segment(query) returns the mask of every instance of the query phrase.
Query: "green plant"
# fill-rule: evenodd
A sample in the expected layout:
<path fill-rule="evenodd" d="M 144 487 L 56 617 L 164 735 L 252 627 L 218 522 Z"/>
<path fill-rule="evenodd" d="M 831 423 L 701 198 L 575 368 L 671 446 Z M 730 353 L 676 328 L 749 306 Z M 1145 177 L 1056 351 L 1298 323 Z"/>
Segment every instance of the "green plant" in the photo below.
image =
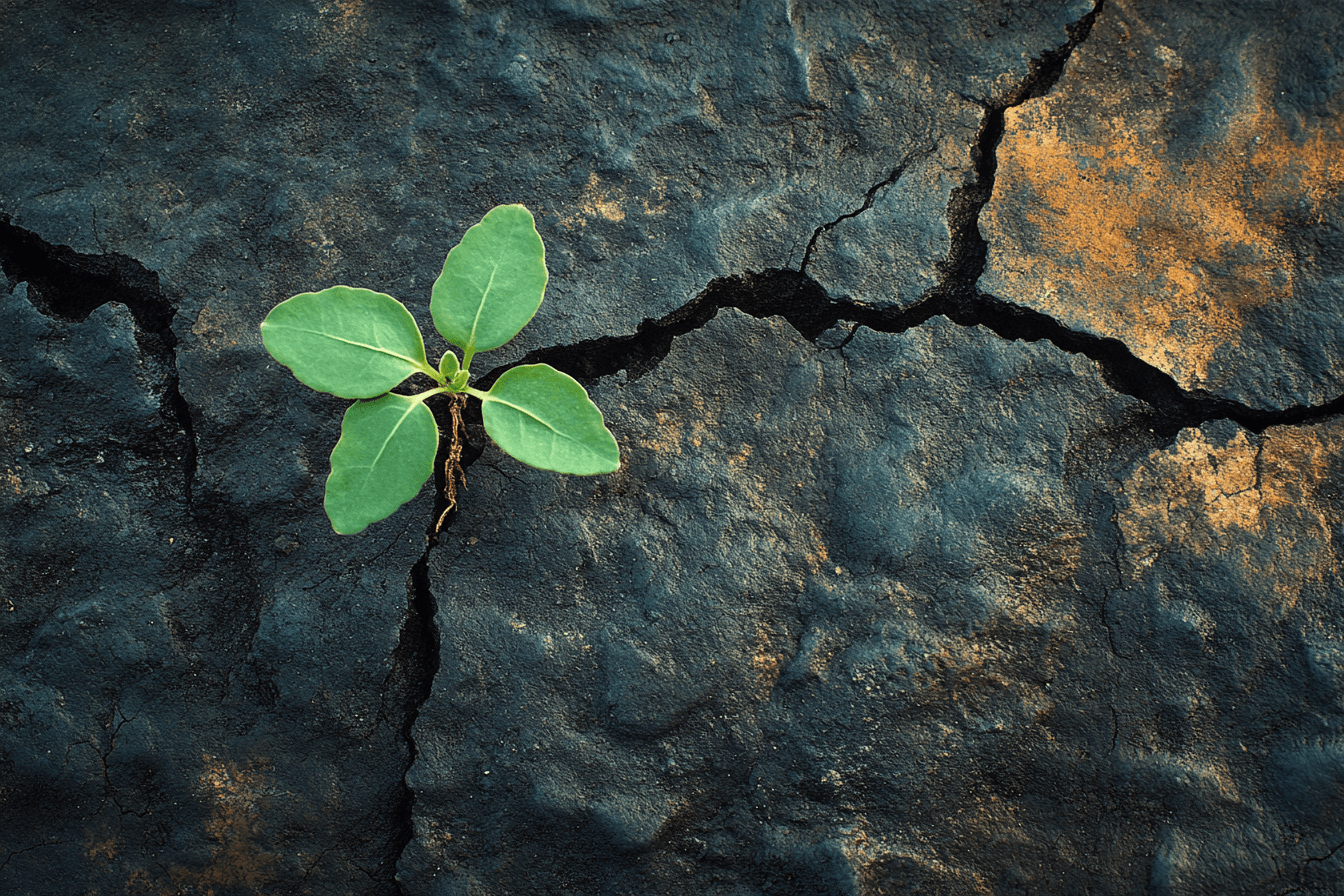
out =
<path fill-rule="evenodd" d="M 435 368 L 429 364 L 420 331 L 408 309 L 390 295 L 341 285 L 294 296 L 274 307 L 260 326 L 266 350 L 307 386 L 345 398 L 359 399 L 344 415 L 340 438 L 332 454 L 324 505 L 336 533 L 353 534 L 388 516 L 416 495 L 432 473 L 438 446 L 438 425 L 424 401 L 435 394 L 452 394 L 452 438 L 446 492 L 454 504 L 463 429 L 459 415 L 467 394 L 481 400 L 484 429 L 505 452 L 533 467 L 578 475 L 606 474 L 619 468 L 619 450 L 599 411 L 578 381 L 545 364 L 520 365 L 504 372 L 487 392 L 469 387 L 469 367 L 475 354 L 505 345 L 532 319 L 540 305 L 548 278 L 543 245 L 530 212 L 520 204 L 492 208 L 449 252 L 432 290 L 430 309 L 436 330 L 464 353 L 461 360 L 449 349 Z M 389 391 L 417 372 L 439 384 L 414 396 Z"/>

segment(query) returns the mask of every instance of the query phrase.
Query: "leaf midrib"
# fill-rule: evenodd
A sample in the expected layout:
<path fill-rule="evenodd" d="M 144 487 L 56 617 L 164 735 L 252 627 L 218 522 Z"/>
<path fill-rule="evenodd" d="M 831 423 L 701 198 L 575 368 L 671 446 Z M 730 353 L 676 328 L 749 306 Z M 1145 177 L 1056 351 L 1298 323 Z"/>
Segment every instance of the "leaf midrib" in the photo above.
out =
<path fill-rule="evenodd" d="M 414 358 L 377 346 L 348 339 L 321 331 L 298 327 L 282 326 L 278 328 L 296 332 L 314 335 L 353 346 L 366 349 L 405 361 L 416 369 L 420 369 L 421 363 Z"/>
<path fill-rule="evenodd" d="M 476 336 L 480 318 L 488 299 L 489 293 L 493 286 L 493 282 L 501 264 L 496 260 L 492 265 L 489 279 L 481 293 L 481 297 L 478 305 L 469 337 L 468 345 L 463 348 L 474 348 Z"/>
<path fill-rule="evenodd" d="M 391 428 L 383 443 L 380 447 L 376 456 L 367 468 L 371 471 L 376 468 L 387 447 L 411 413 L 419 406 L 419 402 L 413 402 L 408 405 L 396 424 Z"/>
<path fill-rule="evenodd" d="M 557 429 L 546 421 L 530 411 L 511 402 L 495 397 L 488 397 L 490 393 L 485 393 L 489 400 L 513 409 L 518 412 L 539 422 L 553 433 L 559 436 L 577 444 L 586 446 L 586 444 L 578 439 L 569 435 L 562 431 Z"/>

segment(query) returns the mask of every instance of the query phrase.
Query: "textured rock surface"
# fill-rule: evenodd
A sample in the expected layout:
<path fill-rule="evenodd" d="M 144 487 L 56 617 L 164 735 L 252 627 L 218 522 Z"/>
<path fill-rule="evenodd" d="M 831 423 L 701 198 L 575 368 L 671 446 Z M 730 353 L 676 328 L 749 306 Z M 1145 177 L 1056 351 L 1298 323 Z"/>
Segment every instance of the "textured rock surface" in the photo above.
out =
<path fill-rule="evenodd" d="M 1315 404 L 1337 397 L 1344 382 L 1344 317 L 1339 312 L 1344 276 L 1344 87 L 1337 7 L 1308 1 L 1233 4 L 1115 1 L 1107 9 L 1051 94 L 1010 111 L 999 151 L 995 195 L 981 220 L 990 258 L 981 289 L 1049 314 L 1070 327 L 1120 339 L 1139 357 L 1169 373 L 1185 388 L 1204 390 L 1264 409 Z"/>
<path fill-rule="evenodd" d="M 1318 885 L 1344 871 L 1339 862 L 1309 865 L 1341 840 L 1341 586 L 1332 529 L 1339 517 L 1339 424 L 1253 435 L 1224 421 L 1184 431 L 1170 449 L 1135 443 L 1144 407 L 1107 389 L 1094 363 L 1046 345 L 1011 342 L 939 319 L 895 337 L 863 331 L 841 351 L 814 347 L 776 319 L 760 323 L 728 310 L 705 328 L 679 340 L 657 371 L 639 380 L 605 382 L 594 391 L 624 441 L 626 467 L 608 481 L 563 480 L 488 457 L 473 468 L 473 513 L 429 561 L 443 639 L 440 671 L 415 728 L 416 839 L 401 867 L 410 893 L 629 893 L 1082 892 L 1216 892 L 1232 881 L 1283 882 L 1280 869 L 1308 868 Z"/>
<path fill-rule="evenodd" d="M 0 570 L 0 880 L 6 893 L 271 892 L 308 880 L 315 891 L 358 891 L 379 878 L 390 880 L 404 834 L 392 821 L 402 803 L 401 771 L 410 759 L 403 732 L 414 652 L 397 646 L 407 610 L 406 572 L 423 551 L 417 527 L 403 525 L 375 546 L 342 543 L 321 518 L 292 516 L 293 494 L 253 486 L 248 504 L 187 502 L 183 487 L 188 440 L 164 400 L 176 376 L 155 336 L 138 328 L 124 304 L 104 304 L 79 323 L 40 315 L 25 282 L 0 303 Z M 252 468 L 254 482 L 280 480 L 272 460 Z M 277 427 L 293 432 L 306 424 L 283 411 L 271 415 Z"/>
<path fill-rule="evenodd" d="M 1333 893 L 1344 874 L 1344 595 L 1338 576 L 1340 389 L 1335 379 L 1338 92 L 1331 6 L 1183 5 L 1165 23 L 1145 4 L 975 2 L 652 4 L 575 0 L 517 3 L 56 4 L 0 1 L 0 269 L 0 893 L 489 893 Z M 338 281 L 393 292 L 427 325 L 428 285 L 463 228 L 499 201 L 536 210 L 553 276 L 538 320 L 488 366 L 535 353 L 588 378 L 626 453 L 618 475 L 579 481 L 517 468 L 475 427 L 464 507 L 435 545 L 423 539 L 437 508 L 431 491 L 357 539 L 334 536 L 320 508 L 343 402 L 305 390 L 263 353 L 256 324 L 279 299 Z M 1042 204 L 1068 190 L 1098 200 L 1059 207 L 1078 227 L 1054 227 Z M 1089 244 L 1083 207 L 1114 227 L 1102 253 Z M 1169 296 L 1186 272 L 1217 285 Z M 1148 241 L 1149 218 L 1166 214 L 1170 240 Z M 1226 135 L 1263 136 L 1245 160 Z"/>
<path fill-rule="evenodd" d="M 534 4 L 400 3 L 293 3 L 232 9 L 183 2 L 139 19 L 75 3 L 53 13 L 45 3 L 9 3 L 8 76 L 31 87 L 5 92 L 0 113 L 8 123 L 0 159 L 10 184 L 5 209 L 20 225 L 83 251 L 122 251 L 172 279 L 190 298 L 189 314 L 223 306 L 261 316 L 274 298 L 343 279 L 423 302 L 447 248 L 493 204 L 520 201 L 536 212 L 550 239 L 551 297 L 517 349 L 583 339 L 628 331 L 681 305 L 716 276 L 798 263 L 813 229 L 859 207 L 866 191 L 914 153 L 929 159 L 903 188 L 903 227 L 884 239 L 902 263 L 886 276 L 901 294 L 916 296 L 934 280 L 948 191 L 970 175 L 969 149 L 985 102 L 1025 76 L 1032 58 L 1065 42 L 1064 27 L 1091 9 L 1079 0 L 1042 5 L 957 2 L 884 7 L 829 3 L 645 4 L 556 0 Z M 894 248 L 915 235 L 921 255 Z M 52 48 L 67 48 L 79 63 L 52 56 Z M 85 56 L 79 32 L 100 50 Z"/>

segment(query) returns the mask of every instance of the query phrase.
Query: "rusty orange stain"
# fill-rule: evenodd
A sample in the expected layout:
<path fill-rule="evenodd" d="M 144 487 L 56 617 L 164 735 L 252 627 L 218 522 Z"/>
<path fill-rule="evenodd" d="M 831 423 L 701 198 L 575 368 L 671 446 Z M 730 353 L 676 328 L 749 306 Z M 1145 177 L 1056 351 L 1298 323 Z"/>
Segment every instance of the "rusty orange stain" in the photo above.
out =
<path fill-rule="evenodd" d="M 1344 451 L 1344 425 L 1334 422 L 1307 427 L 1273 427 L 1257 439 L 1240 429 L 1223 445 L 1211 443 L 1201 429 L 1183 429 L 1173 447 L 1152 452 L 1120 485 L 1122 496 L 1117 521 L 1125 544 L 1131 578 L 1138 579 L 1161 555 L 1176 550 L 1199 556 L 1224 555 L 1238 560 L 1248 581 L 1274 590 L 1285 610 L 1294 605 L 1303 586 L 1339 572 L 1332 536 L 1330 508 L 1316 498 L 1320 489 L 1332 480 L 1331 461 Z M 1257 546 L 1272 545 L 1267 562 Z"/>
<path fill-rule="evenodd" d="M 270 766 L 265 760 L 257 759 L 243 765 L 204 753 L 197 790 L 210 812 L 204 827 L 210 854 L 209 862 L 202 868 L 172 867 L 168 875 L 177 887 L 210 896 L 227 892 L 261 892 L 281 878 L 280 857 L 258 842 L 266 833 L 265 813 L 271 798 L 278 793 L 265 770 Z"/>
<path fill-rule="evenodd" d="M 1243 59 L 1242 70 L 1260 73 L 1226 122 L 1220 139 L 1185 156 L 1169 152 L 1167 129 L 1180 106 L 1201 100 L 1179 93 L 1182 64 L 1176 52 L 1159 45 L 1150 51 L 1168 71 L 1168 93 L 1150 100 L 1135 94 L 1148 86 L 1140 77 L 1126 102 L 1104 104 L 1100 95 L 1087 123 L 1075 121 L 1093 84 L 1085 83 L 1007 111 L 994 199 L 982 216 L 990 249 L 990 287 L 1008 298 L 1125 342 L 1136 355 L 1173 375 L 1187 388 L 1217 388 L 1214 360 L 1232 356 L 1247 341 L 1246 310 L 1280 304 L 1290 313 L 1299 267 L 1290 238 L 1288 214 L 1321 218 L 1344 184 L 1344 116 L 1318 120 L 1295 136 L 1273 107 L 1267 60 Z M 1258 51 L 1249 45 L 1242 54 L 1253 57 Z"/>

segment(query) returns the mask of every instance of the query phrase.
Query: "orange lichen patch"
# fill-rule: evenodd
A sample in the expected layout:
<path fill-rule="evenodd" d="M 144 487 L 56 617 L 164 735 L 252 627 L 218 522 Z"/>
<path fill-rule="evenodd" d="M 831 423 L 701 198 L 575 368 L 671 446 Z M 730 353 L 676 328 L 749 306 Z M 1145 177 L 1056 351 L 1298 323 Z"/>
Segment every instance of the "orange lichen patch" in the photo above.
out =
<path fill-rule="evenodd" d="M 602 220 L 614 223 L 624 221 L 628 213 L 636 208 L 646 216 L 659 215 L 667 209 L 666 192 L 666 179 L 655 175 L 653 184 L 645 190 L 635 190 L 635 197 L 631 196 L 632 188 L 603 183 L 596 173 L 590 173 L 587 183 L 575 203 L 575 211 L 558 222 L 567 228 L 584 227 L 591 221 Z"/>
<path fill-rule="evenodd" d="M 101 836 L 91 837 L 85 845 L 85 853 L 88 860 L 106 864 L 115 858 L 118 852 L 119 840 L 115 834 L 104 832 Z"/>
<path fill-rule="evenodd" d="M 50 494 L 51 488 L 49 484 L 43 481 L 35 481 L 27 480 L 11 469 L 6 468 L 0 475 L 0 490 L 7 491 L 18 497 L 42 497 Z"/>
<path fill-rule="evenodd" d="M 369 23 L 362 0 L 336 0 L 320 7 L 318 12 L 323 31 L 336 37 L 345 45 L 365 36 L 369 27 Z"/>
<path fill-rule="evenodd" d="M 668 208 L 670 203 L 666 197 L 666 178 L 660 175 L 654 175 L 654 186 L 642 200 L 642 208 L 645 215 L 656 215 L 661 214 Z"/>
<path fill-rule="evenodd" d="M 701 117 L 721 127 L 726 126 L 711 95 L 703 85 L 697 85 L 696 90 L 699 101 L 700 113 Z"/>
<path fill-rule="evenodd" d="M 211 861 L 202 869 L 177 867 L 169 869 L 169 876 L 178 888 L 207 895 L 229 892 L 260 892 L 280 878 L 279 856 L 265 849 L 256 842 L 265 832 L 264 813 L 271 798 L 278 794 L 264 770 L 268 765 L 263 761 L 254 761 L 244 766 L 205 753 L 198 791 L 210 809 L 205 832 L 210 844 Z"/>
<path fill-rule="evenodd" d="M 682 455 L 687 447 L 699 450 L 706 441 L 715 439 L 710 432 L 710 426 L 716 426 L 716 420 L 710 416 L 710 410 L 699 395 L 687 395 L 689 406 L 672 411 L 663 409 L 654 413 L 656 427 L 647 429 L 636 436 L 643 447 L 650 448 L 660 456 Z"/>
<path fill-rule="evenodd" d="M 1123 496 L 1118 523 L 1126 545 L 1131 574 L 1137 578 L 1162 555 L 1178 550 L 1209 557 L 1226 556 L 1240 562 L 1249 583 L 1258 587 L 1271 586 L 1288 607 L 1294 603 L 1301 587 L 1336 571 L 1329 510 L 1315 498 L 1319 490 L 1331 481 L 1330 463 L 1344 448 L 1344 426 L 1333 424 L 1309 428 L 1289 427 L 1270 429 L 1258 440 L 1239 429 L 1225 445 L 1212 444 L 1203 430 L 1185 429 L 1171 448 L 1152 453 L 1121 485 Z"/>
<path fill-rule="evenodd" d="M 1169 119 L 1177 109 L 1202 100 L 1181 95 L 1178 79 L 1169 81 L 1170 91 L 1154 100 L 1141 99 L 1142 83 L 1128 100 L 1099 114 L 1082 99 L 1092 85 L 1073 85 L 1071 90 L 1007 111 L 994 198 L 983 217 L 991 254 L 987 288 L 1094 332 L 1122 339 L 1136 355 L 1173 375 L 1187 388 L 1218 387 L 1210 368 L 1216 357 L 1233 357 L 1253 337 L 1245 331 L 1245 310 L 1277 303 L 1290 313 L 1298 271 L 1287 214 L 1319 218 L 1344 184 L 1344 117 L 1321 121 L 1295 138 L 1273 107 L 1268 87 L 1262 83 L 1247 91 L 1218 140 L 1182 157 L 1169 152 Z M 1160 45 L 1150 51 L 1170 70 L 1180 70 L 1180 58 Z M 1087 107 L 1088 119 L 1074 120 Z"/>
<path fill-rule="evenodd" d="M 1225 539 L 1235 528 L 1252 535 L 1263 534 L 1262 512 L 1267 500 L 1260 484 L 1258 457 L 1261 447 L 1251 443 L 1245 431 L 1238 431 L 1230 442 L 1221 447 L 1211 444 L 1200 429 L 1183 430 L 1172 450 L 1153 454 L 1124 488 L 1127 495 L 1152 495 L 1152 501 L 1132 505 L 1118 520 L 1127 542 L 1139 551 L 1156 551 L 1159 544 L 1173 540 L 1189 540 L 1175 533 L 1190 534 L 1198 528 L 1210 538 L 1187 542 L 1200 553 L 1211 547 L 1211 540 Z"/>
<path fill-rule="evenodd" d="M 801 517 L 797 519 L 800 545 L 803 549 L 801 557 L 803 566 L 809 573 L 816 574 L 831 561 L 827 544 L 822 533 L 811 519 L 806 517 Z"/>
<path fill-rule="evenodd" d="M 771 693 L 784 669 L 788 657 L 781 645 L 776 643 L 775 634 L 766 623 L 758 621 L 757 628 L 750 650 L 749 665 L 755 699 L 765 699 Z M 787 639 L 780 638 L 781 643 Z"/>
<path fill-rule="evenodd" d="M 739 450 L 728 456 L 728 462 L 731 468 L 736 472 L 742 472 L 752 454 L 753 449 L 751 445 L 744 443 L 740 445 Z"/>
<path fill-rule="evenodd" d="M 576 211 L 559 222 L 569 228 L 586 226 L 587 221 L 598 218 L 613 222 L 623 221 L 626 216 L 624 205 L 629 201 L 623 191 L 603 184 L 596 173 L 590 173 L 587 183 L 576 203 Z"/>

